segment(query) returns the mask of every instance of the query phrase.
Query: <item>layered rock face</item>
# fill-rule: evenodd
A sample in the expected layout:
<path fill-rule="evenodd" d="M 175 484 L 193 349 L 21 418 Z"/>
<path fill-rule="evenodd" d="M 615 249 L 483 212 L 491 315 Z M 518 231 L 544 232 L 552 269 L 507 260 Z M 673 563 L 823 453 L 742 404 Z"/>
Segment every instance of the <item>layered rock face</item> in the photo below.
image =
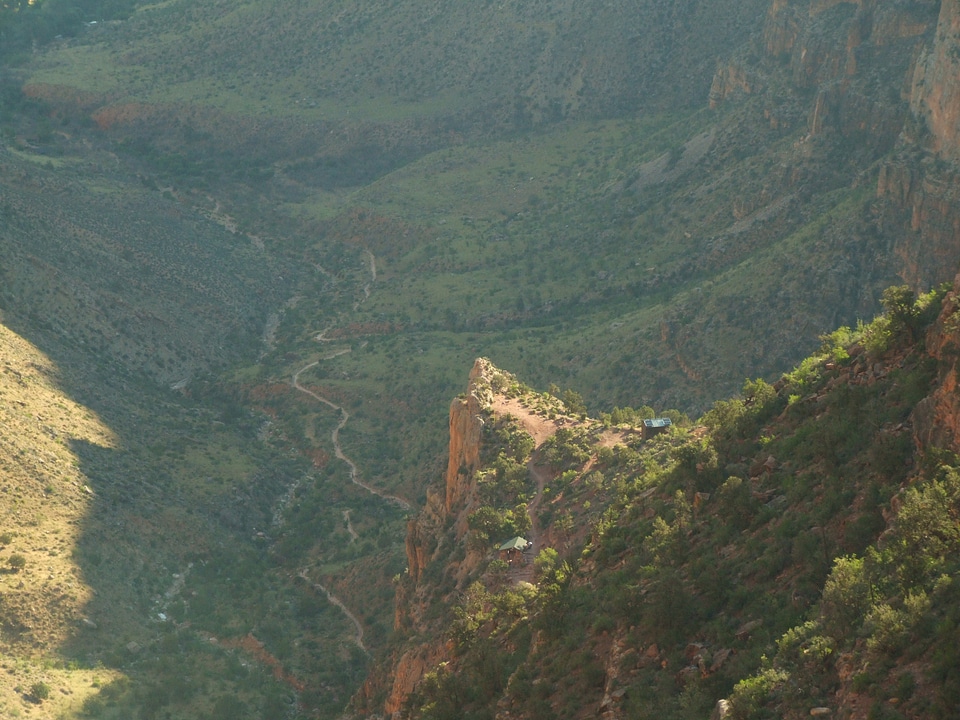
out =
<path fill-rule="evenodd" d="M 942 156 L 954 161 L 960 160 L 960 83 L 956 82 L 960 74 L 960 0 L 942 0 L 934 44 L 932 48 L 923 54 L 916 67 L 912 90 L 911 105 L 914 112 L 924 123 L 931 136 L 933 149 Z"/>
<path fill-rule="evenodd" d="M 486 359 L 481 358 L 476 360 L 469 377 L 468 391 L 464 396 L 455 398 L 451 404 L 449 420 L 449 456 L 445 482 L 445 510 L 448 515 L 465 502 L 469 489 L 469 479 L 479 466 L 480 443 L 483 424 L 482 413 L 485 407 L 489 406 L 491 395 L 489 379 L 492 366 Z"/>
<path fill-rule="evenodd" d="M 449 653 L 446 647 L 423 646 L 412 649 L 402 656 L 396 666 L 391 690 L 384 704 L 383 710 L 388 717 L 392 717 L 401 710 L 405 700 L 414 690 L 425 674 L 449 657 Z"/>
<path fill-rule="evenodd" d="M 449 417 L 449 459 L 441 491 L 428 490 L 424 509 L 409 521 L 405 545 L 408 564 L 408 577 L 398 588 L 395 626 L 398 631 L 411 630 L 420 633 L 426 632 L 430 624 L 422 615 L 430 602 L 431 582 L 422 582 L 425 568 L 444 551 L 449 552 L 448 530 L 454 540 L 460 540 L 467 531 L 467 517 L 474 507 L 474 472 L 480 468 L 483 427 L 493 396 L 491 381 L 497 371 L 490 361 L 479 357 L 471 370 L 466 393 L 452 400 Z M 451 657 L 452 648 L 442 641 L 415 646 L 383 662 L 386 667 L 372 673 L 353 701 L 354 710 L 359 713 L 385 713 L 389 717 L 399 712 L 405 700 L 429 670 Z M 451 574 L 459 583 L 482 558 L 481 554 L 468 550 Z"/>
<path fill-rule="evenodd" d="M 895 157 L 884 165 L 878 178 L 877 195 L 885 204 L 882 221 L 887 226 L 882 229 L 894 237 L 894 250 L 901 276 L 906 282 L 919 289 L 951 279 L 960 255 L 960 196 L 956 164 L 960 159 L 960 56 L 960 0 L 942 0 L 934 37 L 918 54 L 909 91 L 909 104 L 914 120 L 905 130 Z"/>
<path fill-rule="evenodd" d="M 914 96 L 914 112 L 935 101 L 939 107 L 948 108 L 953 102 L 949 78 L 956 76 L 956 61 L 949 49 L 954 34 L 945 28 L 956 24 L 953 11 L 943 9 L 938 26 L 936 1 L 892 5 L 870 0 L 851 2 L 839 0 L 773 0 L 765 19 L 762 33 L 755 46 L 745 46 L 727 63 L 722 64 L 714 76 L 709 99 L 712 108 L 738 93 L 753 94 L 767 90 L 771 98 L 766 111 L 776 128 L 787 88 L 797 93 L 793 100 L 806 105 L 807 126 L 811 137 L 834 131 L 865 144 L 871 151 L 883 153 L 892 149 L 911 111 L 907 100 Z M 953 110 L 938 108 L 930 129 L 948 144 L 957 144 L 948 122 Z M 933 43 L 936 50 L 924 50 Z"/>
<path fill-rule="evenodd" d="M 951 165 L 934 162 L 929 157 L 919 161 L 914 154 L 894 158 L 882 167 L 878 178 L 877 195 L 882 202 L 881 231 L 892 237 L 893 250 L 901 278 L 915 288 L 921 289 L 950 280 L 957 265 L 960 239 L 960 177 Z"/>
<path fill-rule="evenodd" d="M 890 269 L 918 291 L 951 279 L 960 257 L 960 197 L 955 163 L 960 162 L 960 12 L 960 0 L 926 1 L 892 4 L 868 0 L 845 2 L 834 0 L 772 0 L 758 48 L 764 60 L 752 63 L 742 54 L 717 70 L 709 101 L 713 107 L 738 94 L 782 94 L 784 81 L 798 93 L 793 98 L 806 106 L 807 142 L 811 148 L 827 143 L 835 153 L 856 146 L 861 157 L 886 158 L 879 171 L 874 218 L 864 218 L 863 233 L 875 236 L 879 251 L 889 256 Z M 765 111 L 773 127 L 780 121 L 782 103 L 772 97 Z"/>
<path fill-rule="evenodd" d="M 926 340 L 926 351 L 939 362 L 937 385 L 933 392 L 918 404 L 913 414 L 913 421 L 915 440 L 921 452 L 932 447 L 946 449 L 960 454 L 960 380 L 960 292 L 960 274 L 954 281 L 954 286 L 945 299 L 938 320 L 928 333 Z"/>

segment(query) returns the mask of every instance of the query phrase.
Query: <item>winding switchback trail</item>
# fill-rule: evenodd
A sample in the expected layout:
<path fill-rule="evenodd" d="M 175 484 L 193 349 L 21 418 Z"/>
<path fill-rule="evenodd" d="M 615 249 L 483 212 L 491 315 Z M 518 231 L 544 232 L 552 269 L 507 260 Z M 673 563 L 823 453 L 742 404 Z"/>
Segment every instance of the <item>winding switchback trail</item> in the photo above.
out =
<path fill-rule="evenodd" d="M 350 415 L 346 409 L 301 384 L 300 377 L 303 373 L 317 366 L 322 362 L 333 359 L 351 352 L 351 348 L 347 347 L 332 352 L 300 368 L 292 375 L 292 386 L 298 391 L 329 407 L 340 414 L 340 421 L 331 433 L 331 438 L 336 458 L 345 463 L 349 469 L 349 476 L 352 483 L 372 494 L 397 505 L 407 511 L 413 510 L 411 504 L 402 498 L 389 494 L 360 480 L 357 465 L 343 451 L 339 438 L 339 434 L 349 421 Z M 364 643 L 364 630 L 360 621 L 341 600 L 322 584 L 309 578 L 306 567 L 297 575 L 315 589 L 324 594 L 330 603 L 338 607 L 354 625 L 356 631 L 354 642 L 360 650 L 370 655 Z M 371 281 L 363 287 L 364 300 L 370 296 L 370 285 L 377 280 L 375 256 L 367 250 L 370 264 Z M 350 510 L 344 510 L 343 516 L 351 541 L 355 542 L 359 537 L 352 525 L 350 517 Z M 325 343 L 333 341 L 325 335 L 330 330 L 330 326 L 313 338 L 318 342 Z M 354 311 L 358 308 L 362 300 L 354 305 Z"/>
<path fill-rule="evenodd" d="M 346 425 L 350 418 L 348 411 L 324 397 L 301 385 L 298 379 L 302 373 L 318 365 L 322 361 L 331 359 L 350 352 L 349 347 L 332 353 L 303 367 L 294 374 L 292 380 L 293 387 L 340 413 L 341 417 L 340 421 L 331 434 L 331 438 L 334 449 L 335 457 L 348 465 L 351 482 L 372 494 L 397 505 L 407 511 L 412 510 L 411 504 L 398 496 L 391 495 L 360 480 L 357 466 L 343 451 L 339 439 L 339 433 Z"/>

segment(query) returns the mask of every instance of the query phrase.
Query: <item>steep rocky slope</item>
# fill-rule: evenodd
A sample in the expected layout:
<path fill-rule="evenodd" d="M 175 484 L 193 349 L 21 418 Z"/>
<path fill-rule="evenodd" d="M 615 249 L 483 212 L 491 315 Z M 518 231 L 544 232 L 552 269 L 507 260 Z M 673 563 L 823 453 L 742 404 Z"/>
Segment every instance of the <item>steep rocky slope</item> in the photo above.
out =
<path fill-rule="evenodd" d="M 955 82 L 958 66 L 956 49 L 960 38 L 960 6 L 953 2 L 941 2 L 935 40 L 932 47 L 926 49 L 917 60 L 911 88 L 911 106 L 923 122 L 932 139 L 931 148 L 954 161 L 958 158 L 957 149 L 960 144 L 960 98 Z"/>
<path fill-rule="evenodd" d="M 114 446 L 118 438 L 96 415 L 64 394 L 58 386 L 58 369 L 39 350 L 4 326 L 0 315 L 0 427 L 0 490 L 4 498 L 0 520 L 2 606 L 0 614 L 8 682 L 0 684 L 0 711 L 12 717 L 20 711 L 20 694 L 30 694 L 34 686 L 43 683 L 55 694 L 48 706 L 51 712 L 67 712 L 97 692 L 93 684 L 108 683 L 117 677 L 114 671 L 46 664 L 35 653 L 68 640 L 81 628 L 97 626 L 86 613 L 93 591 L 71 552 L 82 535 L 83 519 L 94 502 L 92 489 L 82 471 L 74 446 L 85 443 L 106 448 Z"/>
<path fill-rule="evenodd" d="M 826 340 L 823 350 L 772 386 L 748 382 L 743 400 L 719 401 L 698 426 L 644 441 L 634 428 L 613 426 L 623 410 L 595 422 L 563 415 L 515 382 L 482 360 L 473 370 L 466 400 L 456 400 L 451 411 L 451 466 L 445 494 L 458 498 L 452 514 L 439 500 L 411 524 L 407 544 L 411 571 L 398 588 L 397 647 L 353 701 L 357 717 L 708 717 L 735 718 L 832 716 L 910 718 L 953 717 L 960 695 L 951 664 L 955 658 L 957 556 L 960 518 L 955 401 L 958 281 L 952 290 L 897 304 L 888 300 L 889 313 L 856 333 L 843 329 Z M 505 453 L 534 448 L 492 428 L 522 429 L 533 417 L 563 425 L 527 464 L 527 503 L 539 549 L 527 575 L 498 561 L 490 543 L 510 533 L 488 536 L 481 533 L 484 503 L 504 504 L 483 487 L 503 469 Z M 474 402 L 468 423 L 484 430 L 479 440 L 463 434 L 461 411 Z M 538 467 L 549 474 L 550 499 L 532 491 Z M 503 413 L 505 396 L 519 397 L 520 419 Z"/>

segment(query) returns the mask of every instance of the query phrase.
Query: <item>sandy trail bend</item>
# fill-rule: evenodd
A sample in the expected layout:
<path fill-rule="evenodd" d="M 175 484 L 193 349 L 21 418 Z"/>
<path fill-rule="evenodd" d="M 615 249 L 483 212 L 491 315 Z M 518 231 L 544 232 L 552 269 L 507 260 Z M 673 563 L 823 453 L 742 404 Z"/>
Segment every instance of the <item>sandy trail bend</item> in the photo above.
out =
<path fill-rule="evenodd" d="M 369 267 L 371 275 L 371 281 L 362 287 L 362 291 L 364 294 L 364 298 L 354 303 L 353 309 L 356 313 L 362 303 L 371 296 L 371 286 L 377 279 L 377 272 L 375 256 L 369 250 L 365 250 L 366 253 L 369 259 Z"/>
<path fill-rule="evenodd" d="M 351 543 L 356 542 L 359 538 L 359 536 L 352 524 L 351 517 L 351 510 L 348 509 L 343 511 L 342 515 L 347 531 L 351 538 Z"/>
<path fill-rule="evenodd" d="M 323 593 L 327 598 L 330 603 L 338 607 L 348 618 L 353 624 L 355 628 L 355 633 L 354 642 L 365 654 L 369 653 L 363 642 L 364 632 L 362 625 L 356 616 L 334 595 L 323 585 L 310 579 L 306 569 L 302 569 L 298 575 L 302 579 L 310 585 L 315 590 Z"/>

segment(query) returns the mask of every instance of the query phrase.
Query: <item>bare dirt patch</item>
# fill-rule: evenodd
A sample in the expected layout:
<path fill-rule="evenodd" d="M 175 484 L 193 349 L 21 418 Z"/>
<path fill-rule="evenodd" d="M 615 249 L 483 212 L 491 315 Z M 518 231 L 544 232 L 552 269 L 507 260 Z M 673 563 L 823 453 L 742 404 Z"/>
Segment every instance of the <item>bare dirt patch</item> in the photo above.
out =
<path fill-rule="evenodd" d="M 561 427 L 571 427 L 577 425 L 576 421 L 568 417 L 559 417 L 552 419 L 543 416 L 522 403 L 521 399 L 503 396 L 498 394 L 494 396 L 491 408 L 496 414 L 510 414 L 520 422 L 524 429 L 534 440 L 538 448 Z"/>

